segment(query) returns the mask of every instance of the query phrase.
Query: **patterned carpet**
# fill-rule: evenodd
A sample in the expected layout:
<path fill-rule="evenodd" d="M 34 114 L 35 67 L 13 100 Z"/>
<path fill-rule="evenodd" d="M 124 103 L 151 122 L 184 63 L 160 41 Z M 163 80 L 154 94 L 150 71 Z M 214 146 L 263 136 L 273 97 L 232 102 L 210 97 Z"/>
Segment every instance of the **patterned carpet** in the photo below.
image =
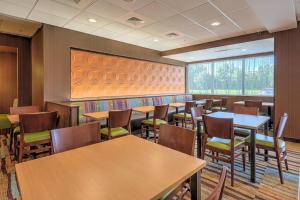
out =
<path fill-rule="evenodd" d="M 250 174 L 249 163 L 246 164 L 246 173 L 242 169 L 242 165 L 241 158 L 237 158 L 235 166 L 235 187 L 230 187 L 230 172 L 229 174 L 226 183 L 224 194 L 224 199 L 237 199 L 241 200 L 254 199 L 281 200 L 293 200 L 297 199 L 300 162 L 300 144 L 290 143 L 287 144 L 288 150 L 288 155 L 289 169 L 288 173 L 284 168 L 284 176 L 285 184 L 281 185 L 279 180 L 276 162 L 273 158 L 266 162 L 264 161 L 263 157 L 257 156 L 257 179 L 258 183 L 254 184 L 249 182 Z M 11 160 L 7 146 L 8 141 L 4 136 L 0 136 L 0 154 L 1 162 L 0 185 L 0 200 L 11 200 L 20 199 L 20 195 L 18 190 L 14 168 L 15 162 Z M 202 173 L 202 199 L 208 196 L 218 182 L 219 174 L 222 166 L 225 165 L 229 167 L 228 164 L 221 162 L 213 162 L 207 159 L 209 164 Z"/>

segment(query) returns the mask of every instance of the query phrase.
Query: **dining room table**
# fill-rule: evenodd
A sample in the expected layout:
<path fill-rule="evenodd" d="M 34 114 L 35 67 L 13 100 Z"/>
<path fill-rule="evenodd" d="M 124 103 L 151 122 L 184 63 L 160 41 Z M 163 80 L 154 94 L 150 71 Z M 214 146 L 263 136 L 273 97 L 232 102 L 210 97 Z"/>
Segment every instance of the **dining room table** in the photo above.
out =
<path fill-rule="evenodd" d="M 175 108 L 175 113 L 179 113 L 179 109 L 183 107 L 185 107 L 185 103 L 183 102 L 178 102 L 174 103 L 169 103 L 169 107 L 174 108 Z M 178 126 L 178 122 L 176 121 L 175 125 Z"/>
<path fill-rule="evenodd" d="M 109 115 L 109 112 L 107 111 L 103 111 L 99 112 L 92 112 L 83 114 L 83 116 L 88 117 L 86 118 L 90 118 L 94 120 L 99 121 L 103 120 L 108 119 Z"/>
<path fill-rule="evenodd" d="M 29 161 L 16 164 L 16 170 L 17 180 L 22 200 L 50 200 L 73 199 L 97 200 L 101 199 L 110 200 L 155 199 L 158 199 L 191 177 L 191 200 L 201 199 L 201 171 L 206 165 L 206 161 L 140 138 L 132 135 L 129 135 L 111 140 L 44 157 Z"/>
<path fill-rule="evenodd" d="M 139 107 L 135 107 L 131 109 L 135 112 L 136 112 L 140 113 L 145 114 L 147 120 L 148 118 L 149 120 L 150 113 L 153 112 L 154 112 L 155 107 L 153 106 L 141 106 Z M 149 130 L 146 130 L 146 138 L 149 138 Z"/>
<path fill-rule="evenodd" d="M 251 182 L 255 183 L 256 181 L 256 134 L 259 128 L 264 127 L 264 134 L 268 136 L 268 122 L 271 118 L 269 116 L 251 115 L 241 114 L 237 114 L 229 112 L 216 112 L 206 115 L 209 116 L 217 118 L 232 118 L 233 120 L 233 126 L 235 127 L 247 129 L 251 131 L 250 138 L 250 178 Z M 198 119 L 200 120 L 197 120 L 197 155 L 200 159 L 201 158 L 202 140 L 201 126 L 202 120 Z M 265 151 L 265 155 L 269 152 Z"/>
<path fill-rule="evenodd" d="M 197 99 L 199 100 L 195 100 L 195 102 L 197 106 L 200 105 L 205 105 L 205 104 L 208 99 Z M 222 101 L 219 99 L 212 99 L 213 101 L 213 103 L 219 103 Z"/>
<path fill-rule="evenodd" d="M 19 115 L 9 115 L 11 114 L 7 115 L 7 117 L 10 123 L 13 124 L 18 124 L 19 122 Z"/>

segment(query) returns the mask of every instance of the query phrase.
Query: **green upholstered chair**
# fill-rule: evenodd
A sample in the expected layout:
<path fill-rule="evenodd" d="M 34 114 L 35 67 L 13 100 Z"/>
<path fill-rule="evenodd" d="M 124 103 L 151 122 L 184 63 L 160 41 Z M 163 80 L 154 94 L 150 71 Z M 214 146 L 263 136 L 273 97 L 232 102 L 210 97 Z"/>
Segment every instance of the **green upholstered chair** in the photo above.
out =
<path fill-rule="evenodd" d="M 221 100 L 220 104 L 218 106 L 214 106 L 210 109 L 215 112 L 216 111 L 226 111 L 227 110 L 226 105 L 227 107 L 228 98 L 226 97 L 222 97 Z"/>
<path fill-rule="evenodd" d="M 38 106 L 24 106 L 20 107 L 12 106 L 14 107 L 10 107 L 10 114 L 13 115 L 18 115 L 22 114 L 35 113 L 40 112 L 40 107 Z M 17 139 L 16 138 L 19 133 L 20 133 L 20 129 L 19 124 L 13 124 L 11 125 L 10 138 L 10 151 L 12 151 L 12 145 L 14 141 L 14 147 L 16 152 L 17 143 Z"/>
<path fill-rule="evenodd" d="M 7 117 L 7 114 L 0 114 L 0 130 L 9 129 L 11 125 Z"/>
<path fill-rule="evenodd" d="M 273 151 L 275 152 L 275 156 L 266 153 L 262 154 L 258 153 L 258 155 L 262 155 L 265 156 L 265 160 L 267 160 L 267 157 L 271 157 L 276 159 L 277 161 L 278 168 L 281 184 L 285 183 L 284 182 L 282 172 L 281 160 L 282 162 L 284 159 L 286 169 L 288 170 L 287 154 L 286 149 L 286 144 L 284 140 L 283 139 L 283 135 L 284 131 L 287 121 L 288 117 L 287 113 L 284 113 L 284 114 L 280 119 L 279 123 L 278 123 L 274 133 L 273 136 L 269 136 L 261 134 L 256 133 L 256 147 L 259 149 L 263 149 L 267 151 Z M 246 138 L 246 144 L 250 146 L 250 138 Z"/>
<path fill-rule="evenodd" d="M 126 109 L 128 110 L 109 111 L 108 126 L 109 127 L 103 128 L 100 130 L 101 134 L 101 136 L 108 139 L 112 139 L 118 137 L 124 136 L 130 134 L 131 134 L 131 119 L 132 109 Z"/>
<path fill-rule="evenodd" d="M 205 114 L 209 114 L 213 112 L 212 111 L 211 109 L 213 104 L 213 100 L 211 99 L 206 99 L 206 101 L 204 105 L 204 108 Z"/>
<path fill-rule="evenodd" d="M 237 114 L 256 115 L 259 115 L 259 108 L 257 107 L 249 107 L 237 105 L 235 106 L 234 107 L 233 112 Z M 235 127 L 234 130 L 234 134 L 238 136 L 245 137 L 246 137 L 250 136 L 251 132 L 251 130 L 242 128 Z"/>
<path fill-rule="evenodd" d="M 158 144 L 162 145 L 175 150 L 189 155 L 194 156 L 195 139 L 196 137 L 195 131 L 188 129 L 171 125 L 161 125 L 160 130 L 159 138 L 158 140 Z M 173 199 L 173 197 L 176 197 L 176 199 L 182 199 L 183 197 L 184 192 L 179 192 L 182 191 L 186 191 L 190 188 L 189 185 L 190 181 L 189 179 L 185 181 L 179 186 L 180 187 L 174 188 L 168 192 L 161 198 L 159 199 L 162 200 Z"/>
<path fill-rule="evenodd" d="M 231 185 L 234 186 L 234 168 L 235 158 L 241 155 L 243 159 L 243 168 L 245 172 L 245 141 L 242 139 L 234 137 L 233 120 L 232 118 L 216 118 L 204 115 L 203 117 L 204 127 L 203 146 L 201 156 L 203 160 L 205 155 L 217 160 L 221 160 L 231 164 Z M 226 157 L 222 156 L 218 156 L 221 154 L 226 155 Z M 210 150 L 211 154 L 205 150 Z M 243 151 L 236 151 L 241 150 Z"/>
<path fill-rule="evenodd" d="M 154 111 L 153 118 L 149 119 L 143 120 L 141 124 L 141 131 L 142 135 L 145 131 L 153 131 L 154 135 L 154 141 L 157 142 L 157 138 L 160 127 L 160 125 L 166 124 L 168 123 L 167 120 L 169 104 L 165 105 L 154 106 Z"/>
<path fill-rule="evenodd" d="M 196 107 L 196 103 L 193 101 L 189 101 L 185 103 L 185 108 L 184 112 L 178 113 L 173 114 L 173 120 L 174 124 L 180 122 L 181 122 L 182 126 L 182 127 L 186 127 L 187 124 L 192 124 L 191 108 L 194 107 Z"/>
<path fill-rule="evenodd" d="M 20 135 L 17 136 L 18 142 L 18 162 L 22 162 L 23 156 L 25 154 L 29 155 L 35 153 L 47 152 L 51 153 L 51 148 L 50 131 L 56 127 L 57 119 L 57 112 L 38 112 L 40 113 L 21 114 L 19 115 L 20 123 Z"/>

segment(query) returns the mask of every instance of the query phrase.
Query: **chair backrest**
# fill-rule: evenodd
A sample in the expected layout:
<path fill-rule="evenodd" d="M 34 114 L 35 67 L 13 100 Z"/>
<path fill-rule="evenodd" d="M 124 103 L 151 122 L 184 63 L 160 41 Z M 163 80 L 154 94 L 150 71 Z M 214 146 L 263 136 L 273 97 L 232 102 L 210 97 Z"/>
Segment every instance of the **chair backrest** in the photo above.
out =
<path fill-rule="evenodd" d="M 167 104 L 168 105 L 163 105 L 155 106 L 154 109 L 154 113 L 153 118 L 156 119 L 166 119 L 168 112 L 169 105 Z"/>
<path fill-rule="evenodd" d="M 124 127 L 129 125 L 131 120 L 132 109 L 127 109 L 127 110 L 109 111 L 108 126 L 110 128 Z"/>
<path fill-rule="evenodd" d="M 195 139 L 195 131 L 188 129 L 171 125 L 161 125 L 160 127 L 160 131 L 158 143 L 159 144 L 167 147 L 181 152 L 190 155 L 194 155 Z"/>
<path fill-rule="evenodd" d="M 246 100 L 245 103 L 245 107 L 255 107 L 259 108 L 260 111 L 262 107 L 262 101 L 256 100 Z"/>
<path fill-rule="evenodd" d="M 226 139 L 232 139 L 232 141 L 234 137 L 233 120 L 232 118 L 217 118 L 204 115 L 203 116 L 204 126 L 204 130 L 208 137 L 216 137 Z"/>
<path fill-rule="evenodd" d="M 25 114 L 30 113 L 35 113 L 40 112 L 40 107 L 38 106 L 25 106 L 21 107 L 10 107 L 10 114 L 13 115 Z"/>
<path fill-rule="evenodd" d="M 197 123 L 197 118 L 202 117 L 202 116 L 204 113 L 204 111 L 203 106 L 199 106 L 191 108 L 191 114 L 194 125 L 198 124 Z"/>
<path fill-rule="evenodd" d="M 217 185 L 213 191 L 206 199 L 207 200 L 221 200 L 222 198 L 225 184 L 227 172 L 227 168 L 224 166 L 223 165 L 222 171 L 220 176 L 219 181 Z"/>
<path fill-rule="evenodd" d="M 226 107 L 227 106 L 228 98 L 226 97 L 222 97 L 221 100 L 221 107 Z"/>
<path fill-rule="evenodd" d="M 282 115 L 279 122 L 276 127 L 274 137 L 277 138 L 281 138 L 283 134 L 287 121 L 288 117 L 288 114 L 286 113 L 284 113 L 283 117 Z"/>
<path fill-rule="evenodd" d="M 234 113 L 239 114 L 255 115 L 259 115 L 259 108 L 257 107 L 251 107 L 241 106 L 237 105 L 239 106 L 234 106 L 234 110 L 233 108 Z"/>
<path fill-rule="evenodd" d="M 18 98 L 14 98 L 12 107 L 18 107 Z"/>
<path fill-rule="evenodd" d="M 43 112 L 27 114 L 20 114 L 19 117 L 20 121 L 21 133 L 27 133 L 38 132 L 42 131 L 51 130 L 55 128 L 56 124 L 57 116 L 57 112 L 55 111 L 53 112 Z"/>
<path fill-rule="evenodd" d="M 99 132 L 99 123 L 92 123 L 88 124 L 85 124 L 78 126 L 64 128 L 51 130 L 51 134 L 52 144 L 53 153 L 57 153 L 77 148 L 96 143 L 100 141 Z"/>
<path fill-rule="evenodd" d="M 211 99 L 206 99 L 206 101 L 204 105 L 204 109 L 208 110 L 211 109 L 213 102 L 213 100 Z"/>
<path fill-rule="evenodd" d="M 189 101 L 185 103 L 185 113 L 190 114 L 191 114 L 191 108 L 196 107 L 196 102 L 194 101 Z"/>

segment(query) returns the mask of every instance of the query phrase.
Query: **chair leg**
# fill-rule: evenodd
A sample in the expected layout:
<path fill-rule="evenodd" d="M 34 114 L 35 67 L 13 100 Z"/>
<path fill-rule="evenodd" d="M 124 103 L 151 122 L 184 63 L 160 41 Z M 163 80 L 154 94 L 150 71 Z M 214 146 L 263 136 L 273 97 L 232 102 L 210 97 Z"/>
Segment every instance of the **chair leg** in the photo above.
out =
<path fill-rule="evenodd" d="M 211 151 L 213 157 L 212 158 L 212 162 L 216 161 L 215 160 L 214 158 L 215 152 L 214 151 Z"/>
<path fill-rule="evenodd" d="M 216 157 L 219 157 L 219 153 L 217 151 L 216 153 Z M 217 164 L 219 160 L 217 158 L 216 160 Z"/>
<path fill-rule="evenodd" d="M 286 170 L 288 170 L 288 165 L 287 158 L 287 154 L 286 149 L 283 153 L 284 159 Z"/>
<path fill-rule="evenodd" d="M 18 162 L 21 163 L 22 162 L 23 152 L 23 146 L 20 141 L 19 147 L 18 158 Z"/>
<path fill-rule="evenodd" d="M 12 151 L 13 137 L 14 137 L 13 134 L 13 130 L 14 129 L 10 128 L 10 140 L 9 149 L 11 153 Z"/>
<path fill-rule="evenodd" d="M 278 170 L 281 184 L 284 184 L 283 176 L 282 172 L 282 168 L 280 158 L 280 154 L 278 150 L 275 150 L 277 163 L 278 167 Z"/>
<path fill-rule="evenodd" d="M 245 147 L 243 147 L 242 150 L 243 152 L 242 157 L 243 167 L 243 171 L 247 170 L 245 168 Z"/>
<path fill-rule="evenodd" d="M 157 137 L 156 132 L 156 128 L 154 126 L 153 130 L 154 136 L 154 142 L 157 143 Z"/>
<path fill-rule="evenodd" d="M 234 187 L 234 159 L 232 156 L 231 161 L 231 186 Z"/>

